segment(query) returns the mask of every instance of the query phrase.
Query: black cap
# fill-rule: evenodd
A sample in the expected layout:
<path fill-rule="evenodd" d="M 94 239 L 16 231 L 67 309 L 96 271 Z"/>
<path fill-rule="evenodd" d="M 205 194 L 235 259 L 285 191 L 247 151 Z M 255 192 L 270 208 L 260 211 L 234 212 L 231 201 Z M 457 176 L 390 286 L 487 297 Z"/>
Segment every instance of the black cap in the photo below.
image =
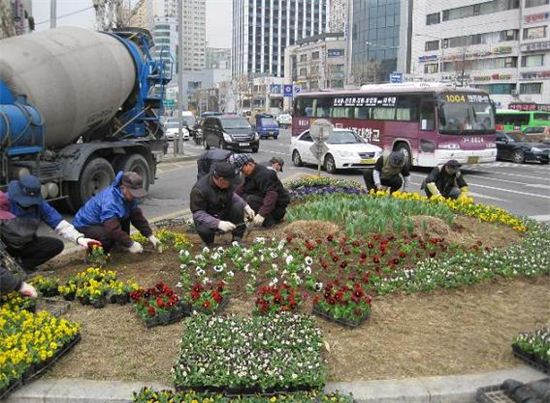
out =
<path fill-rule="evenodd" d="M 141 198 L 145 197 L 147 193 L 143 187 L 143 181 L 142 177 L 138 174 L 132 171 L 127 171 L 129 172 L 125 172 L 121 180 L 121 184 L 125 186 L 130 192 L 133 196 L 137 198 Z"/>
<path fill-rule="evenodd" d="M 462 166 L 458 161 L 453 159 L 454 160 L 450 160 L 445 163 L 445 166 L 456 169 L 460 168 Z"/>
<path fill-rule="evenodd" d="M 236 180 L 237 176 L 235 169 L 230 163 L 224 161 L 220 162 L 216 162 L 212 172 L 215 177 L 219 177 L 224 179 L 230 182 L 234 182 Z"/>

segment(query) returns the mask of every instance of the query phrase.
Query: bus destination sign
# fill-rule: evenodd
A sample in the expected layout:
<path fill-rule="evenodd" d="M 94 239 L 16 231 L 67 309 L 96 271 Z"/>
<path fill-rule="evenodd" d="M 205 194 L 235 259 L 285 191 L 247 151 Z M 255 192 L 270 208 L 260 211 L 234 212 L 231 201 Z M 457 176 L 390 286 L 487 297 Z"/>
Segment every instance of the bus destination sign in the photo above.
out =
<path fill-rule="evenodd" d="M 451 93 L 453 94 L 444 94 L 444 98 L 445 102 L 452 103 L 490 103 L 489 95 L 477 94 Z"/>
<path fill-rule="evenodd" d="M 384 97 L 374 96 L 370 96 L 368 97 L 335 97 L 333 102 L 333 106 L 338 107 L 347 107 L 354 106 L 358 107 L 367 106 L 394 107 L 396 106 L 397 97 L 393 96 Z"/>

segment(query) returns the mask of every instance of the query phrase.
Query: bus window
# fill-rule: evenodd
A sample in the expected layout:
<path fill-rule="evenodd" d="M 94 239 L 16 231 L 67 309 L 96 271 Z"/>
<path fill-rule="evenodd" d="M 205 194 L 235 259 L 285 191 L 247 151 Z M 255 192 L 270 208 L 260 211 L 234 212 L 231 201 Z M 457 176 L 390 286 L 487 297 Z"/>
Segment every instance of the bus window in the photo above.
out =
<path fill-rule="evenodd" d="M 319 118 L 329 118 L 330 116 L 330 110 L 333 102 L 332 98 L 328 97 L 325 97 L 314 100 L 313 107 L 313 116 Z"/>
<path fill-rule="evenodd" d="M 373 107 L 371 111 L 372 117 L 372 119 L 377 120 L 395 120 L 395 108 L 391 107 Z"/>
<path fill-rule="evenodd" d="M 370 119 L 370 107 L 366 106 L 361 106 L 363 107 L 356 107 L 354 108 L 355 110 L 354 118 L 357 119 Z"/>
<path fill-rule="evenodd" d="M 399 96 L 397 101 L 396 112 L 396 120 L 403 121 L 418 121 L 418 106 L 420 102 L 420 97 L 411 95 L 409 96 Z"/>
<path fill-rule="evenodd" d="M 352 107 L 336 107 L 332 106 L 331 109 L 330 117 L 333 118 L 344 118 L 349 119 L 353 118 L 354 114 L 354 108 Z"/>
<path fill-rule="evenodd" d="M 550 113 L 534 113 L 534 120 L 550 122 Z"/>
<path fill-rule="evenodd" d="M 420 129 L 424 131 L 433 131 L 435 127 L 435 106 L 433 100 L 424 99 L 421 104 L 420 113 Z"/>
<path fill-rule="evenodd" d="M 298 98 L 297 100 L 297 104 L 295 110 L 295 116 L 298 117 L 310 117 L 312 116 L 313 108 L 312 109 L 313 103 L 313 99 L 311 98 Z"/>

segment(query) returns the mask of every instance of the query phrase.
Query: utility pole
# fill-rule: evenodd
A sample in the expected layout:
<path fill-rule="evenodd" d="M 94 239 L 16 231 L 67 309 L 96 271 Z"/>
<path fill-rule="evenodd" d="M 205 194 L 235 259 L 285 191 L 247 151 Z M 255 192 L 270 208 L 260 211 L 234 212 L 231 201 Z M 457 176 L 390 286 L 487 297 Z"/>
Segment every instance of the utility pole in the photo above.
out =
<path fill-rule="evenodd" d="M 463 48 L 461 66 L 461 77 L 460 79 L 461 87 L 464 87 L 464 83 L 465 65 L 465 48 Z"/>
<path fill-rule="evenodd" d="M 178 9 L 177 13 L 178 23 L 178 47 L 177 58 L 178 90 L 178 135 L 177 140 L 174 145 L 174 155 L 180 154 L 184 154 L 183 145 L 182 121 L 183 103 L 183 32 L 183 0 L 178 0 Z"/>
<path fill-rule="evenodd" d="M 57 24 L 56 25 L 57 15 L 57 0 L 50 0 L 50 27 L 51 29 L 56 28 Z"/>

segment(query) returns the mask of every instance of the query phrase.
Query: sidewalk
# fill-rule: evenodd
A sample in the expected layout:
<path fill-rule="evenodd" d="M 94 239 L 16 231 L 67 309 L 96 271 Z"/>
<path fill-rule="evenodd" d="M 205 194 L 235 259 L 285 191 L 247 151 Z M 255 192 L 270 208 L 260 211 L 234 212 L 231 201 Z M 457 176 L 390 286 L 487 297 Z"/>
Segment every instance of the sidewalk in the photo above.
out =
<path fill-rule="evenodd" d="M 352 393 L 357 402 L 366 403 L 400 403 L 404 402 L 413 403 L 466 403 L 475 402 L 475 393 L 479 387 L 498 385 L 510 378 L 525 382 L 529 382 L 541 379 L 545 377 L 543 373 L 525 366 L 521 366 L 512 369 L 480 374 L 442 377 L 429 377 L 398 380 L 390 380 L 355 382 L 337 382 L 329 383 L 325 389 L 328 392 L 338 390 L 344 393 Z M 108 381 L 97 381 L 77 379 L 50 379 L 35 381 L 12 394 L 5 403 L 115 403 L 130 402 L 134 391 L 138 391 L 144 386 L 150 386 L 159 389 L 171 389 L 166 385 L 151 383 Z"/>

